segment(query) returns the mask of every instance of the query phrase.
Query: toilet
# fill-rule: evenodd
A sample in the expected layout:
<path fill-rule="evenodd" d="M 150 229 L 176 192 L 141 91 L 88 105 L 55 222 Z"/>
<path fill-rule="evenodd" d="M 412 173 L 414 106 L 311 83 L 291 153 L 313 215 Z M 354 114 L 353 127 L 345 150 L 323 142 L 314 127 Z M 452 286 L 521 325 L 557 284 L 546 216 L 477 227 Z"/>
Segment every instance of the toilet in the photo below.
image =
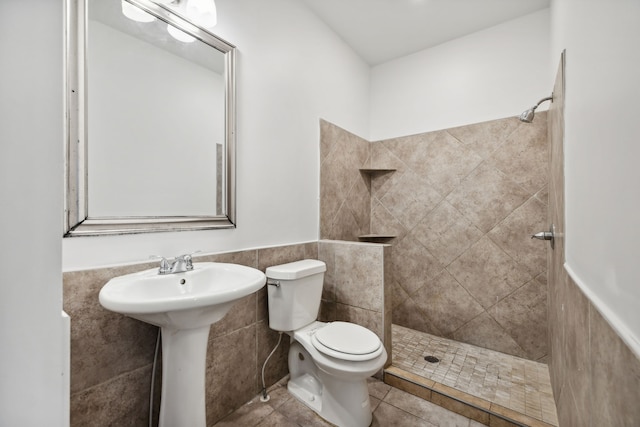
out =
<path fill-rule="evenodd" d="M 335 322 L 325 323 L 317 321 L 326 266 L 322 261 L 309 259 L 276 266 L 268 267 L 266 271 L 270 328 L 288 334 L 291 340 L 288 361 L 290 377 L 287 387 L 290 393 L 326 420 L 340 427 L 364 427 L 371 425 L 372 415 L 367 385 L 367 378 L 379 371 L 387 361 L 387 353 L 378 336 L 367 328 L 349 322 Z"/>

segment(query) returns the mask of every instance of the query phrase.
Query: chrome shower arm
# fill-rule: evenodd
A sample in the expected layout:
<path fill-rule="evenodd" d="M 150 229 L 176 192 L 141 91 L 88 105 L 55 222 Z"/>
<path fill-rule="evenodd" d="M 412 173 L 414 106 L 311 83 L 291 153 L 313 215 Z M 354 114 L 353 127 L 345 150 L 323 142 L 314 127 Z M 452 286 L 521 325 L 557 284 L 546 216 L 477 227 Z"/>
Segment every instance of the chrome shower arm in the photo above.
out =
<path fill-rule="evenodd" d="M 553 93 L 552 95 L 544 98 L 539 101 L 538 102 L 533 108 L 533 110 L 537 109 L 538 106 L 542 103 L 546 101 L 553 101 Z"/>

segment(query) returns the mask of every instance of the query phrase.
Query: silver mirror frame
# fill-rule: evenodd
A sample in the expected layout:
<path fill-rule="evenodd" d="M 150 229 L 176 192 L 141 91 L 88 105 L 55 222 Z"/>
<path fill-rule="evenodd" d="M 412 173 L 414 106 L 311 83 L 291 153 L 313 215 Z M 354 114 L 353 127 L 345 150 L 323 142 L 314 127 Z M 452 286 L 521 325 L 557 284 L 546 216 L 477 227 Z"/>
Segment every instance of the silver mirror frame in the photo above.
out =
<path fill-rule="evenodd" d="M 225 179 L 222 198 L 223 211 L 221 215 L 203 216 L 110 217 L 106 218 L 93 218 L 89 216 L 87 189 L 88 173 L 87 169 L 86 90 L 86 27 L 87 17 L 86 0 L 66 0 L 66 27 L 65 48 L 66 64 L 65 73 L 66 77 L 65 92 L 66 113 L 65 140 L 65 196 L 64 237 L 130 234 L 139 233 L 234 228 L 236 215 L 236 172 L 236 106 L 235 69 L 236 53 L 235 46 L 190 22 L 184 17 L 165 6 L 149 0 L 125 0 L 165 22 L 174 26 L 225 54 L 225 82 L 226 88 L 225 111 L 225 142 L 223 158 L 227 161 L 223 167 Z"/>

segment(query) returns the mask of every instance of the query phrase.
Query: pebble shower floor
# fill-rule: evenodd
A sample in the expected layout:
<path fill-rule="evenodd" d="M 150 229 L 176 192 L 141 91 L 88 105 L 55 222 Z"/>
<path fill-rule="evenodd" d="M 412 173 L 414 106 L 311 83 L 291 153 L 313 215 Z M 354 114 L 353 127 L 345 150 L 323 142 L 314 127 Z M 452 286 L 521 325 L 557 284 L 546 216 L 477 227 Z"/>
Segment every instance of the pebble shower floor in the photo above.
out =
<path fill-rule="evenodd" d="M 558 426 L 556 410 L 551 387 L 548 368 L 546 364 L 528 360 L 421 332 L 399 326 L 394 324 L 392 328 L 393 356 L 393 365 L 417 375 L 473 395 L 553 425 Z M 440 362 L 433 363 L 425 360 L 425 356 L 435 356 Z"/>

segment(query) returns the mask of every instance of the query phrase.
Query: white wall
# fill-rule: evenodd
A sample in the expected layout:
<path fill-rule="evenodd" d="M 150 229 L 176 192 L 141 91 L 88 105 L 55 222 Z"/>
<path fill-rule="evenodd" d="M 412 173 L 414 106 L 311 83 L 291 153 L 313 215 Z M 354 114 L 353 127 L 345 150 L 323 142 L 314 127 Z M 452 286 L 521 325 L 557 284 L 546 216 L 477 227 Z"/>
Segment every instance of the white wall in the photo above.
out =
<path fill-rule="evenodd" d="M 566 244 L 567 270 L 604 316 L 636 352 L 640 356 L 640 212 L 640 122 L 638 118 L 640 111 L 640 3 L 636 0 L 585 1 L 581 0 L 552 0 L 552 53 L 555 71 L 561 50 L 566 48 L 565 168 L 566 186 Z"/>
<path fill-rule="evenodd" d="M 2 203 L 0 214 L 0 403 L 0 426 L 65 426 L 68 377 L 63 379 L 64 351 L 69 349 L 63 345 L 61 262 L 63 143 L 63 2 L 47 0 L 2 0 L 0 6 L 0 139 L 3 148 L 0 157 L 0 196 Z"/>
<path fill-rule="evenodd" d="M 549 73 L 549 10 L 545 9 L 499 25 L 375 67 L 372 71 L 371 112 L 370 138 L 376 140 L 419 133 L 518 115 L 541 99 L 551 94 L 553 81 Z M 547 109 L 545 104 L 540 110 Z"/>
<path fill-rule="evenodd" d="M 144 260 L 151 254 L 171 255 L 199 249 L 206 253 L 318 240 L 319 158 L 319 118 L 323 118 L 366 138 L 368 130 L 369 67 L 303 5 L 294 0 L 217 0 L 219 22 L 214 32 L 238 47 L 237 95 L 238 99 L 237 228 L 229 230 L 132 235 L 126 236 L 69 238 L 63 240 L 63 270 L 70 270 Z"/>

